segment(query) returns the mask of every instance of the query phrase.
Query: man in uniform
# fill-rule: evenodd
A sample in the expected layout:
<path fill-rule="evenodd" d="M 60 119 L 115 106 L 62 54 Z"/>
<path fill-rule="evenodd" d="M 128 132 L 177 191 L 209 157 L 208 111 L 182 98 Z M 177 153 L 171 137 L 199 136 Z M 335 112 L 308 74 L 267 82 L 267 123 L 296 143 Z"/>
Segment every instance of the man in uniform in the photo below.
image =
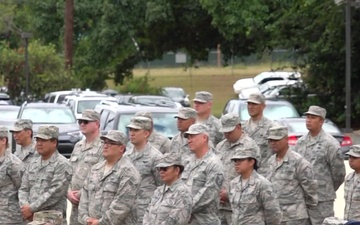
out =
<path fill-rule="evenodd" d="M 56 210 L 62 212 L 65 220 L 66 216 L 66 195 L 70 182 L 72 174 L 72 169 L 70 164 L 66 158 L 59 153 L 57 149 L 59 133 L 58 127 L 54 126 L 40 126 L 36 137 L 36 147 L 40 157 L 37 157 L 28 167 L 23 176 L 21 186 L 19 190 L 19 201 L 23 218 L 27 220 L 32 220 L 33 214 L 36 212 L 46 210 Z"/>
<path fill-rule="evenodd" d="M 170 152 L 170 142 L 169 138 L 154 130 L 153 118 L 151 112 L 142 111 L 136 113 L 135 116 L 141 116 L 149 118 L 151 121 L 152 128 L 151 129 L 151 133 L 148 139 L 148 142 L 150 142 L 152 146 L 159 150 L 160 152 L 164 154 Z"/>
<path fill-rule="evenodd" d="M 92 166 L 102 160 L 102 146 L 100 138 L 100 132 L 99 128 L 100 124 L 100 114 L 92 110 L 85 110 L 82 114 L 81 118 L 78 119 L 79 126 L 82 133 L 85 137 L 85 139 L 79 141 L 75 146 L 73 151 L 71 155 L 70 162 L 74 171 L 67 196 L 68 200 L 72 203 L 72 210 L 70 220 L 70 225 L 79 225 L 78 216 L 78 206 L 80 199 L 81 195 L 80 191 L 82 188 L 85 180 Z"/>
<path fill-rule="evenodd" d="M 220 131 L 224 133 L 225 139 L 219 143 L 216 147 L 216 153 L 220 158 L 224 167 L 224 180 L 220 194 L 220 210 L 222 225 L 230 225 L 232 220 L 232 212 L 229 201 L 227 191 L 229 188 L 230 181 L 237 177 L 238 175 L 231 161 L 231 159 L 236 152 L 234 151 L 240 147 L 242 148 L 251 149 L 255 150 L 258 157 L 256 158 L 260 158 L 260 150 L 254 140 L 250 138 L 247 134 L 242 131 L 241 123 L 239 115 L 235 113 L 228 113 L 221 117 L 221 127 Z"/>
<path fill-rule="evenodd" d="M 189 107 L 182 107 L 184 108 L 180 108 L 178 114 L 178 115 L 174 117 L 177 118 L 177 127 L 180 132 L 173 137 L 171 141 L 171 144 L 170 151 L 181 155 L 183 165 L 186 165 L 187 159 L 192 153 L 188 146 L 188 141 L 185 137 L 184 135 L 191 125 L 195 123 L 196 119 L 196 111 L 193 109 Z"/>
<path fill-rule="evenodd" d="M 33 124 L 31 120 L 27 119 L 20 119 L 15 122 L 14 127 L 9 130 L 13 133 L 13 136 L 16 143 L 17 144 L 21 146 L 21 148 L 16 150 L 14 154 L 16 156 L 21 160 L 22 160 L 26 167 L 30 162 L 31 162 L 33 158 L 38 157 L 39 155 L 35 148 L 35 143 L 33 140 L 33 133 L 32 126 Z"/>
<path fill-rule="evenodd" d="M 308 111 L 305 113 L 306 117 L 306 126 L 309 132 L 298 140 L 294 150 L 301 155 L 312 164 L 315 178 L 318 183 L 318 205 L 313 209 L 309 211 L 310 215 L 311 223 L 315 225 L 321 224 L 325 218 L 334 216 L 334 211 L 333 207 L 337 189 L 340 187 L 344 180 L 345 174 L 345 166 L 341 154 L 339 142 L 332 136 L 323 130 L 322 126 L 326 117 L 326 110 L 318 106 L 310 106 Z"/>
<path fill-rule="evenodd" d="M 135 166 L 140 173 L 141 179 L 137 194 L 136 195 L 136 199 L 134 207 L 134 211 L 136 212 L 136 224 L 141 225 L 143 222 L 143 218 L 145 211 L 149 204 L 156 188 L 162 184 L 159 174 L 156 168 L 156 165 L 158 161 L 163 155 L 147 141 L 147 140 L 151 133 L 152 128 L 152 124 L 150 119 L 146 117 L 138 116 L 133 118 L 132 118 L 130 123 L 127 127 L 129 128 L 130 140 L 133 145 L 133 147 L 128 151 L 126 155 Z"/>
<path fill-rule="evenodd" d="M 276 126 L 271 128 L 270 127 L 268 139 L 271 147 L 275 154 L 269 160 L 269 171 L 266 178 L 273 184 L 275 194 L 280 204 L 283 214 L 282 225 L 309 225 L 310 222 L 308 214 L 308 210 L 316 206 L 318 201 L 317 192 L 317 183 L 314 176 L 311 164 L 299 154 L 289 149 L 288 140 L 288 132 L 287 127 L 281 126 Z"/>
<path fill-rule="evenodd" d="M 250 114 L 250 120 L 246 121 L 243 127 L 244 131 L 256 142 L 260 149 L 261 155 L 261 161 L 259 167 L 258 173 L 265 176 L 268 168 L 268 161 L 272 154 L 273 154 L 268 145 L 267 136 L 268 138 L 268 131 L 270 127 L 276 125 L 273 121 L 263 116 L 263 112 L 266 106 L 265 103 L 265 97 L 260 93 L 255 93 L 250 95 L 247 101 L 248 107 L 247 105 L 249 116 Z"/>
<path fill-rule="evenodd" d="M 190 126 L 189 130 L 185 133 L 188 139 L 189 147 L 194 153 L 189 157 L 189 161 L 185 168 L 181 178 L 191 191 L 193 198 L 192 215 L 189 224 L 194 225 L 220 225 L 219 210 L 219 195 L 222 185 L 224 177 L 223 172 L 223 167 L 221 161 L 209 147 L 209 136 L 207 126 L 200 124 L 194 124 Z"/>
<path fill-rule="evenodd" d="M 194 105 L 194 110 L 195 108 L 197 114 L 197 118 L 196 123 L 207 125 L 209 137 L 214 147 L 220 142 L 223 140 L 223 134 L 218 130 L 221 128 L 221 124 L 219 120 L 214 116 L 211 114 L 213 101 L 213 95 L 210 93 L 205 91 L 195 92 L 195 98 L 193 99 Z"/>
<path fill-rule="evenodd" d="M 119 131 L 115 130 L 110 130 L 106 136 L 101 136 L 104 146 L 102 154 L 105 160 L 93 166 L 86 180 L 82 192 L 79 207 L 79 221 L 84 225 L 115 224 L 124 225 L 133 224 L 132 210 L 135 200 L 137 191 L 140 181 L 140 174 L 134 165 L 123 155 L 126 150 L 127 139 L 125 135 Z"/>

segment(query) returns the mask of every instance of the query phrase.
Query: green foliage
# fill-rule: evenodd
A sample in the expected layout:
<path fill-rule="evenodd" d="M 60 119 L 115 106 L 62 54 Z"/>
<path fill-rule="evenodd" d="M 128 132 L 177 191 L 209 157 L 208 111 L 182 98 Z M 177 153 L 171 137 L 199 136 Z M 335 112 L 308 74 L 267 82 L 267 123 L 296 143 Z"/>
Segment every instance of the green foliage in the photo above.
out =
<path fill-rule="evenodd" d="M 161 88 L 152 87 L 150 84 L 153 80 L 148 73 L 146 75 L 139 77 L 138 77 L 131 79 L 127 78 L 124 83 L 124 85 L 120 88 L 122 93 L 143 94 L 159 94 Z"/>

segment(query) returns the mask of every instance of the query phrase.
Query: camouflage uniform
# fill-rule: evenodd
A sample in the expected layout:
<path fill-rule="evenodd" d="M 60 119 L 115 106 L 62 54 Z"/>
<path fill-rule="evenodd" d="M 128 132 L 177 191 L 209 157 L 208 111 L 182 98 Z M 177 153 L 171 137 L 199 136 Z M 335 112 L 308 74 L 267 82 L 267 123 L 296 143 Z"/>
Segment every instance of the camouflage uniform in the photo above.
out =
<path fill-rule="evenodd" d="M 229 188 L 230 181 L 237 177 L 238 175 L 231 160 L 236 151 L 236 149 L 240 147 L 243 148 L 253 149 L 260 159 L 260 150 L 254 140 L 249 137 L 246 133 L 243 133 L 239 139 L 236 142 L 232 143 L 229 140 L 225 139 L 218 144 L 215 149 L 216 153 L 219 157 L 224 167 L 224 181 L 222 187 L 222 189 L 228 190 Z M 221 127 L 220 132 L 230 132 L 234 130 L 236 126 L 240 124 L 240 118 L 237 114 L 233 113 L 229 113 L 225 115 L 221 118 L 222 129 Z M 226 220 L 226 223 L 224 221 L 223 223 L 230 225 L 232 218 L 232 212 L 231 207 L 229 202 L 220 204 L 220 211 L 223 221 Z"/>
<path fill-rule="evenodd" d="M 157 188 L 146 211 L 143 221 L 143 225 L 187 225 L 190 218 L 191 213 L 192 209 L 192 197 L 190 192 L 187 186 L 183 182 L 180 178 L 175 181 L 169 186 L 165 184 Z M 181 160 L 181 156 L 178 154 L 166 154 L 160 161 L 160 163 L 155 167 L 168 167 L 176 165 L 179 166 L 183 166 Z"/>
<path fill-rule="evenodd" d="M 344 191 L 345 203 L 344 219 L 349 220 L 360 220 L 360 175 L 355 173 L 355 171 L 346 176 L 345 181 Z M 352 156 L 353 157 L 360 158 L 360 145 L 354 145 L 349 149 L 351 150 L 345 154 Z"/>
<path fill-rule="evenodd" d="M 281 162 L 277 161 L 277 155 L 273 155 L 269 160 L 269 171 L 266 177 L 273 184 L 274 190 L 281 207 L 283 214 L 282 224 L 287 224 L 291 225 L 300 224 L 305 225 L 310 223 L 307 209 L 316 206 L 318 201 L 317 196 L 317 183 L 314 179 L 312 168 L 309 162 L 305 160 L 302 156 L 290 149 L 288 149 Z M 270 128 L 268 139 L 275 140 L 280 140 L 288 136 L 287 127 L 279 126 Z"/>
<path fill-rule="evenodd" d="M 21 212 L 19 205 L 18 196 L 18 189 L 20 188 L 22 176 L 24 172 L 24 165 L 22 161 L 10 153 L 5 153 L 2 157 L 0 154 L 0 224 L 6 224 L 19 225 L 23 224 L 23 220 Z M 0 125 L 0 138 L 8 137 L 8 131 L 6 127 Z"/>
<path fill-rule="evenodd" d="M 316 208 L 309 211 L 310 218 L 313 225 L 321 224 L 326 217 L 331 217 L 334 215 L 333 206 L 333 202 L 336 197 L 336 190 L 340 187 L 344 180 L 345 174 L 345 166 L 341 155 L 339 142 L 329 134 L 322 130 L 316 137 L 311 137 L 310 133 L 300 138 L 297 143 L 294 150 L 299 153 L 312 164 L 315 178 L 318 182 L 318 204 Z M 325 119 L 326 112 L 325 109 L 315 106 L 310 106 L 309 111 L 305 113 L 320 116 Z"/>
<path fill-rule="evenodd" d="M 224 138 L 223 134 L 219 131 L 221 127 L 221 124 L 219 119 L 212 115 L 211 115 L 206 119 L 208 120 L 202 121 L 198 120 L 195 122 L 203 124 L 207 126 L 210 139 L 212 143 L 212 146 L 215 146 L 224 139 Z M 195 92 L 195 98 L 192 100 L 194 101 L 206 103 L 207 102 L 212 101 L 213 97 L 214 96 L 210 93 L 205 91 Z"/>
<path fill-rule="evenodd" d="M 323 225 L 345 225 L 348 221 L 338 218 L 334 217 L 330 217 L 326 218 L 322 224 Z"/>
<path fill-rule="evenodd" d="M 98 219 L 99 224 L 133 224 L 132 212 L 132 208 L 134 204 L 138 187 L 140 183 L 140 174 L 134 165 L 125 157 L 121 157 L 108 172 L 104 172 L 106 163 L 106 161 L 103 161 L 94 165 L 85 181 L 83 189 L 81 191 L 81 196 L 79 206 L 79 223 L 86 225 L 88 218 L 94 218 Z M 102 136 L 102 140 L 104 138 L 119 142 L 126 145 L 126 136 L 117 131 L 110 131 L 107 136 Z"/>
<path fill-rule="evenodd" d="M 71 166 L 67 159 L 56 150 L 50 158 L 44 161 L 41 157 L 36 158 L 28 167 L 24 174 L 19 192 L 19 198 L 20 206 L 25 205 L 30 205 L 32 213 L 44 210 L 57 210 L 63 213 L 64 217 L 66 216 L 66 196 L 71 178 L 72 172 Z M 58 132 L 58 128 L 54 126 L 40 126 L 36 138 L 47 139 L 57 139 L 59 134 Z"/>
<path fill-rule="evenodd" d="M 31 161 L 35 158 L 39 156 L 38 152 L 36 150 L 36 143 L 33 141 L 31 144 L 25 147 L 21 146 L 19 149 L 18 147 L 14 153 L 15 157 L 16 155 L 25 165 L 25 167 L 28 166 Z M 20 119 L 15 122 L 14 127 L 10 129 L 10 132 L 17 132 L 21 131 L 25 129 L 32 130 L 32 126 L 33 124 L 31 120 L 27 119 Z"/>
<path fill-rule="evenodd" d="M 158 161 L 162 156 L 162 154 L 148 142 L 143 150 L 139 152 L 135 150 L 135 147 L 133 147 L 126 152 L 126 155 L 135 166 L 140 173 L 141 178 L 140 185 L 138 191 L 136 195 L 136 199 L 135 204 L 133 209 L 136 215 L 137 224 L 142 224 L 145 211 L 149 204 L 156 188 L 162 184 L 159 174 L 155 167 Z M 151 122 L 149 118 L 143 117 L 134 117 L 131 122 L 127 127 L 129 128 L 151 130 Z"/>
<path fill-rule="evenodd" d="M 70 185 L 70 189 L 73 191 L 78 190 L 79 192 L 82 188 L 85 180 L 92 166 L 99 162 L 103 160 L 102 153 L 103 146 L 101 145 L 100 135 L 91 142 L 92 143 L 87 144 L 85 139 L 79 141 L 75 146 L 71 155 L 70 160 L 71 166 L 72 164 L 73 174 L 72 179 Z M 96 121 L 100 121 L 100 114 L 92 110 L 86 110 L 82 113 L 82 117 L 78 120 Z M 80 224 L 78 220 L 78 205 L 73 204 L 70 219 L 70 225 L 75 225 Z"/>
<path fill-rule="evenodd" d="M 233 211 L 232 218 L 232 225 L 247 225 L 251 224 L 262 225 L 281 225 L 282 213 L 277 199 L 273 190 L 272 184 L 265 178 L 253 170 L 251 176 L 247 179 L 247 183 L 243 185 L 241 175 L 233 179 L 230 183 L 228 192 L 229 194 L 229 200 Z M 232 159 L 252 158 L 257 160 L 257 153 L 251 149 L 238 148 Z"/>
<path fill-rule="evenodd" d="M 267 171 L 269 166 L 268 163 L 269 158 L 273 155 L 273 153 L 268 144 L 267 138 L 269 133 L 269 128 L 274 126 L 277 125 L 274 121 L 270 120 L 263 116 L 258 122 L 257 120 L 257 126 L 254 128 L 252 128 L 252 121 L 250 118 L 243 126 L 243 130 L 256 142 L 260 149 L 261 155 L 261 161 L 259 164 L 259 168 L 258 173 L 262 175 L 266 175 L 266 171 Z M 265 99 L 263 95 L 259 94 L 251 94 L 248 100 L 246 101 L 252 103 L 257 104 L 261 104 L 265 102 Z"/>

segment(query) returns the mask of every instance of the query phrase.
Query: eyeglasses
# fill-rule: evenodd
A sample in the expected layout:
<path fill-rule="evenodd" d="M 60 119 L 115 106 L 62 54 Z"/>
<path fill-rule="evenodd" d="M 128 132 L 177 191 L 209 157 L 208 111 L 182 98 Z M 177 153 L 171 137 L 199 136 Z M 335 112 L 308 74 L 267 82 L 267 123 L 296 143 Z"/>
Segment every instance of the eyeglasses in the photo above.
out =
<path fill-rule="evenodd" d="M 81 125 L 83 123 L 86 125 L 90 122 L 92 121 L 84 120 L 78 120 L 78 124 Z"/>
<path fill-rule="evenodd" d="M 119 146 L 123 144 L 119 143 L 106 141 L 102 141 L 100 142 L 104 145 L 110 145 L 110 146 L 114 145 L 118 145 Z"/>
<path fill-rule="evenodd" d="M 242 158 L 240 159 L 232 159 L 232 162 L 235 164 L 239 163 L 248 159 L 249 158 Z"/>
<path fill-rule="evenodd" d="M 159 170 L 157 171 L 162 171 L 166 172 L 169 168 L 170 167 L 161 167 L 157 168 Z"/>

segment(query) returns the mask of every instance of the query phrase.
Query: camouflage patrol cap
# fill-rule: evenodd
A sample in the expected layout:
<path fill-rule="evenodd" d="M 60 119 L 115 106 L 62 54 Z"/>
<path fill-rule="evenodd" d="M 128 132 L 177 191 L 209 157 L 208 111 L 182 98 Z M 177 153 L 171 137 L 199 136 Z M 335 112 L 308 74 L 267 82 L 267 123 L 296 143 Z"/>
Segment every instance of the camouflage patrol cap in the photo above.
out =
<path fill-rule="evenodd" d="M 220 120 L 221 120 L 221 124 L 222 126 L 219 131 L 222 132 L 229 132 L 233 131 L 238 124 L 241 124 L 241 121 L 239 115 L 236 113 L 231 112 L 222 116 Z"/>
<path fill-rule="evenodd" d="M 352 146 L 351 146 L 349 151 L 346 153 L 344 154 L 358 158 L 360 158 L 360 145 L 354 145 Z"/>
<path fill-rule="evenodd" d="M 26 224 L 30 225 L 42 225 L 47 224 L 62 225 L 63 223 L 63 216 L 61 211 L 53 210 L 45 210 L 47 211 L 43 211 L 35 212 L 33 217 L 33 221 L 29 223 Z"/>
<path fill-rule="evenodd" d="M 163 156 L 159 161 L 159 162 L 156 166 L 157 168 L 162 167 L 167 167 L 176 165 L 181 166 L 183 166 L 180 155 L 175 153 L 167 153 L 163 155 Z"/>
<path fill-rule="evenodd" d="M 197 117 L 196 111 L 192 108 L 188 107 L 183 107 L 179 109 L 178 116 L 177 114 L 174 118 L 186 119 L 195 118 Z"/>
<path fill-rule="evenodd" d="M 324 120 L 326 117 L 326 110 L 324 108 L 317 106 L 310 106 L 307 112 L 303 113 L 306 115 L 309 115 L 307 114 L 318 116 L 323 118 Z"/>
<path fill-rule="evenodd" d="M 213 100 L 213 96 L 210 92 L 204 91 L 199 91 L 201 92 L 196 92 L 195 94 L 195 98 L 192 100 L 195 101 L 204 103 L 209 102 Z"/>
<path fill-rule="evenodd" d="M 130 124 L 126 126 L 129 128 L 138 129 L 138 130 L 141 129 L 150 131 L 152 128 L 152 122 L 149 118 L 142 116 L 137 116 L 132 118 Z"/>
<path fill-rule="evenodd" d="M 209 136 L 207 127 L 205 125 L 201 124 L 197 124 L 199 123 L 195 124 L 194 124 L 189 127 L 188 131 L 186 131 L 184 136 L 187 137 L 189 134 L 194 135 L 198 134 L 202 134 L 202 133 L 207 135 L 208 136 Z"/>
<path fill-rule="evenodd" d="M 263 94 L 259 93 L 253 93 L 252 95 L 251 93 L 247 101 L 249 103 L 260 104 L 265 103 L 265 99 L 266 100 Z"/>
<path fill-rule="evenodd" d="M 128 139 L 125 134 L 124 135 L 121 131 L 115 130 L 111 130 L 105 135 L 103 135 L 100 137 L 102 141 L 103 140 L 107 139 L 115 142 L 126 146 L 128 142 Z"/>
<path fill-rule="evenodd" d="M 93 110 L 87 109 L 82 112 L 82 116 L 77 120 L 97 121 L 100 121 L 100 114 L 97 112 Z"/>
<path fill-rule="evenodd" d="M 135 115 L 135 116 L 139 116 L 146 117 L 152 120 L 153 120 L 152 115 L 152 113 L 147 111 L 138 111 L 140 112 L 136 112 Z"/>
<path fill-rule="evenodd" d="M 7 127 L 3 126 L 0 126 L 0 138 L 8 137 L 8 131 Z"/>
<path fill-rule="evenodd" d="M 32 130 L 33 123 L 32 120 L 28 119 L 20 119 L 16 121 L 13 128 L 10 129 L 10 132 L 18 132 L 23 130 L 26 129 Z"/>
<path fill-rule="evenodd" d="M 272 140 L 279 140 L 287 136 L 288 136 L 288 128 L 284 126 L 274 126 L 269 129 L 269 136 L 267 137 L 268 141 L 269 139 Z"/>
<path fill-rule="evenodd" d="M 44 140 L 54 139 L 58 139 L 59 135 L 59 128 L 55 126 L 40 126 L 36 135 L 35 138 L 46 139 Z"/>
<path fill-rule="evenodd" d="M 231 159 L 232 160 L 237 159 L 252 158 L 256 160 L 258 162 L 260 162 L 260 156 L 255 148 L 251 147 L 246 148 L 242 147 L 239 147 L 235 149 L 235 152 Z"/>

